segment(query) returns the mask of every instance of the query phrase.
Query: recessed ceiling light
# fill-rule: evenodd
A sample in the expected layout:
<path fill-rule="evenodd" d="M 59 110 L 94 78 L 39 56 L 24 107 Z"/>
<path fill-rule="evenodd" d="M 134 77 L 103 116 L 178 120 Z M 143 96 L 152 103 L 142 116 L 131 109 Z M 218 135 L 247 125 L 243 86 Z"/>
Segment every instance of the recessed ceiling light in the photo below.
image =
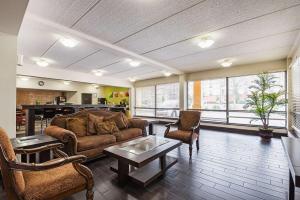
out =
<path fill-rule="evenodd" d="M 29 77 L 23 76 L 22 76 L 19 78 L 23 81 L 28 81 L 29 79 Z"/>
<path fill-rule="evenodd" d="M 76 40 L 71 38 L 61 38 L 60 41 L 63 45 L 67 47 L 72 48 L 78 45 L 79 41 Z"/>
<path fill-rule="evenodd" d="M 164 76 L 168 77 L 172 75 L 172 73 L 167 71 L 163 71 Z"/>
<path fill-rule="evenodd" d="M 130 82 L 135 82 L 136 80 L 136 78 L 132 77 L 130 77 L 128 78 Z"/>
<path fill-rule="evenodd" d="M 132 61 L 128 63 L 133 67 L 138 67 L 141 63 L 137 61 Z"/>
<path fill-rule="evenodd" d="M 99 89 L 99 85 L 95 84 L 93 84 L 93 87 L 97 89 L 98 87 Z"/>
<path fill-rule="evenodd" d="M 66 85 L 70 85 L 71 81 L 64 81 L 65 86 Z"/>
<path fill-rule="evenodd" d="M 91 71 L 95 74 L 94 75 L 98 76 L 102 76 L 104 72 L 105 73 L 107 71 L 101 70 L 93 70 Z"/>
<path fill-rule="evenodd" d="M 136 60 L 134 60 L 130 58 L 126 58 L 125 61 L 125 62 L 129 63 L 129 65 L 133 67 L 137 67 L 140 66 L 141 62 L 140 62 Z"/>
<path fill-rule="evenodd" d="M 233 63 L 231 60 L 227 59 L 224 60 L 220 62 L 220 63 L 222 67 L 230 67 Z"/>
<path fill-rule="evenodd" d="M 202 48 L 207 48 L 213 45 L 215 41 L 208 37 L 203 37 L 205 38 L 201 38 L 198 43 L 198 47 L 199 46 Z"/>
<path fill-rule="evenodd" d="M 36 64 L 41 67 L 46 67 L 50 64 L 44 59 L 38 59 L 40 60 L 36 60 Z"/>

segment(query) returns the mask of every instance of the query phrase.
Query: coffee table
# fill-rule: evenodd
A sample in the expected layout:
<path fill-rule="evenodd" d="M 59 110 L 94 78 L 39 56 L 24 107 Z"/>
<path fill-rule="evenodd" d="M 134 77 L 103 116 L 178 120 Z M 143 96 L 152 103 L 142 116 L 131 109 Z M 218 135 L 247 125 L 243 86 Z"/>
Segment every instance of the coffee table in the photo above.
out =
<path fill-rule="evenodd" d="M 118 174 L 118 181 L 120 185 L 124 185 L 128 180 L 130 180 L 145 187 L 150 183 L 159 177 L 165 174 L 166 170 L 173 166 L 177 161 L 177 159 L 166 155 L 167 153 L 180 146 L 183 142 L 175 140 L 156 136 L 148 136 L 140 138 L 121 144 L 112 146 L 104 149 L 104 153 L 108 155 L 117 159 L 118 161 L 116 164 L 111 166 L 111 170 Z"/>

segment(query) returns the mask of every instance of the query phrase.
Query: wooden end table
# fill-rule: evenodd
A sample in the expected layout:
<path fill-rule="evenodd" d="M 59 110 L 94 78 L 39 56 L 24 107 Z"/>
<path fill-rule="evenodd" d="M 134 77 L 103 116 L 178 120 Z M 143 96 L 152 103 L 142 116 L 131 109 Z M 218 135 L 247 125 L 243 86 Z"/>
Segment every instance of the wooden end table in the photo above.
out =
<path fill-rule="evenodd" d="M 165 174 L 166 170 L 173 166 L 177 161 L 177 159 L 166 155 L 167 153 L 180 146 L 183 143 L 180 141 L 161 137 L 153 136 L 148 136 L 140 138 L 121 144 L 112 146 L 104 149 L 104 153 L 108 155 L 117 159 L 118 161 L 116 165 L 111 166 L 111 170 L 118 173 L 118 180 L 119 184 L 124 185 L 129 179 L 134 182 L 144 187 L 159 177 Z"/>
<path fill-rule="evenodd" d="M 53 137 L 47 135 L 42 134 L 30 136 L 15 138 L 11 139 L 11 142 L 14 149 L 22 148 L 27 149 L 35 148 L 55 143 L 61 143 L 59 140 Z M 40 163 L 45 162 L 50 160 L 52 156 L 50 150 L 46 150 L 48 151 L 44 151 L 37 154 L 25 155 L 22 154 L 21 157 L 22 162 L 33 163 L 31 162 Z"/>

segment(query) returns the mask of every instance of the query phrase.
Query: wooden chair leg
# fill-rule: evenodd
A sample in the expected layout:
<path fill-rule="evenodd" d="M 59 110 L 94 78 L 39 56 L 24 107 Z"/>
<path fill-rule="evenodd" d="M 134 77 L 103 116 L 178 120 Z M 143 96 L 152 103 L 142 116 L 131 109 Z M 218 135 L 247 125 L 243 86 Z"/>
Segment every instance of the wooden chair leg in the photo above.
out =
<path fill-rule="evenodd" d="M 192 154 L 192 144 L 190 144 L 189 147 L 189 154 L 191 160 Z"/>
<path fill-rule="evenodd" d="M 89 200 L 93 200 L 94 199 L 94 195 L 93 188 L 89 188 L 86 193 L 86 199 Z"/>
<path fill-rule="evenodd" d="M 196 141 L 197 152 L 198 150 L 199 152 L 199 137 Z"/>

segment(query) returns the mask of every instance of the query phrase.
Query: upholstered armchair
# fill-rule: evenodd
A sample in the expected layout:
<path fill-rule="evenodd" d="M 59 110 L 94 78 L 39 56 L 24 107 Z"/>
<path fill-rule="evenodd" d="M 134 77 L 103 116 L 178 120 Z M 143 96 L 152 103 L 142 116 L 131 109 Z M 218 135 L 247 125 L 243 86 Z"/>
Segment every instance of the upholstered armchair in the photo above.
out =
<path fill-rule="evenodd" d="M 199 139 L 200 119 L 201 113 L 197 111 L 180 111 L 179 118 L 178 122 L 167 124 L 166 126 L 167 128 L 164 136 L 167 138 L 175 139 L 180 140 L 184 143 L 189 144 L 189 155 L 191 159 L 192 153 L 192 147 L 195 140 L 196 140 L 196 142 L 197 152 L 199 149 Z M 178 130 L 172 131 L 170 131 L 171 124 L 172 125 L 176 125 L 178 126 Z"/>
<path fill-rule="evenodd" d="M 87 200 L 93 200 L 93 189 L 94 183 L 91 171 L 86 167 L 80 164 L 82 162 L 86 160 L 85 156 L 79 155 L 69 157 L 63 152 L 58 149 L 62 147 L 62 144 L 54 144 L 32 149 L 20 149 L 14 150 L 10 141 L 5 131 L 0 127 L 0 161 L 1 171 L 3 179 L 4 189 L 7 195 L 7 199 L 12 200 L 56 200 L 65 198 L 75 193 L 85 190 L 87 190 L 86 195 Z M 40 152 L 49 149 L 53 151 L 57 158 L 44 163 L 37 164 L 33 163 L 31 164 L 18 162 L 15 154 L 30 154 Z"/>

